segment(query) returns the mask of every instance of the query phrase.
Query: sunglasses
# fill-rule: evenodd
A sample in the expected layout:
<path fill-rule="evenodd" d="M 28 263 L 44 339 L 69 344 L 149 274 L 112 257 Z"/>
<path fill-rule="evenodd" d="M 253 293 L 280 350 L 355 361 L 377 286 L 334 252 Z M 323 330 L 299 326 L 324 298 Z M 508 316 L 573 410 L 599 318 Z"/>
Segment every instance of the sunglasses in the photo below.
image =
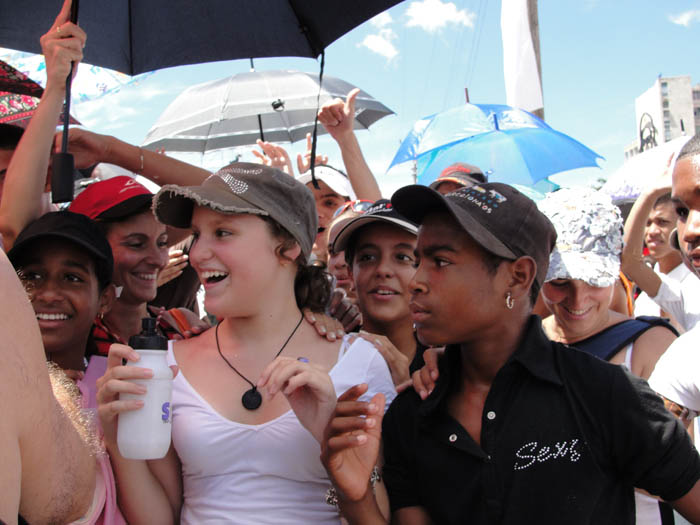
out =
<path fill-rule="evenodd" d="M 349 201 L 345 203 L 337 209 L 334 213 L 332 217 L 334 219 L 337 217 L 350 210 L 357 213 L 363 213 L 369 209 L 374 203 L 373 201 L 358 199 L 360 200 Z"/>

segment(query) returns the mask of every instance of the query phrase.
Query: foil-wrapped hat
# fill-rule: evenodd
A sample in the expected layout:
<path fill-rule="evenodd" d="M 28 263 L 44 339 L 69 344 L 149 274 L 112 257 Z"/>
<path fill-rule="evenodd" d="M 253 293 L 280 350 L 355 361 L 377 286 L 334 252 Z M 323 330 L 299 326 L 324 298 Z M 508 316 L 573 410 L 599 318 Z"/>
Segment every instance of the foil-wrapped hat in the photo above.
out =
<path fill-rule="evenodd" d="M 556 279 L 577 279 L 597 287 L 605 287 L 614 284 L 620 273 L 620 256 L 622 248 L 622 230 L 623 224 L 619 209 L 612 202 L 609 196 L 589 189 L 578 188 L 560 190 L 549 194 L 537 204 L 540 209 L 552 222 L 557 232 L 557 242 L 551 255 L 549 267 L 545 282 Z"/>

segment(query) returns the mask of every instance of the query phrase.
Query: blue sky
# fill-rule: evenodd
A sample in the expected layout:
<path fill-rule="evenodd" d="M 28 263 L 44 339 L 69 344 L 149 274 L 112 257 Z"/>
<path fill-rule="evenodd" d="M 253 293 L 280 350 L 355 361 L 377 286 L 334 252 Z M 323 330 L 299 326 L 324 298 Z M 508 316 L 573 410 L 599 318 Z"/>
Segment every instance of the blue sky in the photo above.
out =
<path fill-rule="evenodd" d="M 635 138 L 634 99 L 652 85 L 657 76 L 690 75 L 694 85 L 700 83 L 700 2 L 687 0 L 652 1 L 608 0 L 539 0 L 541 54 L 546 121 L 551 126 L 579 140 L 606 158 L 600 169 L 585 169 L 554 178 L 566 185 L 585 184 L 611 173 L 623 163 L 623 147 Z M 370 130 L 357 133 L 366 156 L 386 195 L 410 180 L 408 165 L 385 172 L 398 146 L 416 119 L 464 103 L 464 87 L 468 87 L 472 103 L 505 103 L 500 26 L 500 2 L 496 0 L 407 0 L 353 30 L 331 45 L 326 52 L 326 73 L 357 85 L 390 107 L 397 114 L 378 121 Z M 165 107 L 187 86 L 250 70 L 248 59 L 182 67 L 159 71 L 115 94 L 75 106 L 74 113 L 88 128 L 139 144 Z M 295 69 L 318 73 L 318 63 L 308 58 L 255 59 L 256 70 Z M 338 149 L 328 136 L 319 138 L 319 151 L 329 155 L 333 164 L 341 165 Z M 229 153 L 205 159 L 211 169 L 227 162 Z M 304 150 L 304 141 L 288 146 L 293 155 Z M 245 152 L 242 160 L 252 160 L 252 154 Z M 198 155 L 188 159 L 197 163 Z"/>

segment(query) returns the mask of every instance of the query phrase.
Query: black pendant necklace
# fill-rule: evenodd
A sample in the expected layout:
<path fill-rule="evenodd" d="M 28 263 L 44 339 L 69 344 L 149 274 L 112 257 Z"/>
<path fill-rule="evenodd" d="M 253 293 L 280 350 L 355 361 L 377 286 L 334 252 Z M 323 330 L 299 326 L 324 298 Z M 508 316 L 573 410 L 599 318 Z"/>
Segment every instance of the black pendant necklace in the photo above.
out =
<path fill-rule="evenodd" d="M 251 388 L 244 393 L 241 399 L 243 407 L 249 410 L 255 410 L 260 407 L 262 401 L 262 397 L 255 384 L 253 383 L 237 370 L 226 358 L 221 351 L 218 336 L 218 330 L 221 323 L 216 325 L 215 334 L 217 349 L 221 357 L 232 370 L 249 384 L 251 385 Z M 300 320 L 273 359 L 276 359 L 282 352 L 296 332 L 303 321 L 303 315 L 302 313 Z"/>

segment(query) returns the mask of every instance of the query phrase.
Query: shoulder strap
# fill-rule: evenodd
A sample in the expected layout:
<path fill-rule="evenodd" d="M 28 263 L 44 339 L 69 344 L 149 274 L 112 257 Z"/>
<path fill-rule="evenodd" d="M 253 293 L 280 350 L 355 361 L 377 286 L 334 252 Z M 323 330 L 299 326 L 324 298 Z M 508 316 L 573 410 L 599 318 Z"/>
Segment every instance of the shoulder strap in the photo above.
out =
<path fill-rule="evenodd" d="M 635 319 L 626 320 L 612 326 L 584 340 L 573 344 L 575 348 L 582 350 L 603 360 L 607 361 L 623 348 L 632 343 L 644 333 L 648 330 L 656 326 L 662 326 L 668 329 L 678 336 L 678 332 L 667 321 L 659 317 L 651 316 L 640 316 Z"/>

